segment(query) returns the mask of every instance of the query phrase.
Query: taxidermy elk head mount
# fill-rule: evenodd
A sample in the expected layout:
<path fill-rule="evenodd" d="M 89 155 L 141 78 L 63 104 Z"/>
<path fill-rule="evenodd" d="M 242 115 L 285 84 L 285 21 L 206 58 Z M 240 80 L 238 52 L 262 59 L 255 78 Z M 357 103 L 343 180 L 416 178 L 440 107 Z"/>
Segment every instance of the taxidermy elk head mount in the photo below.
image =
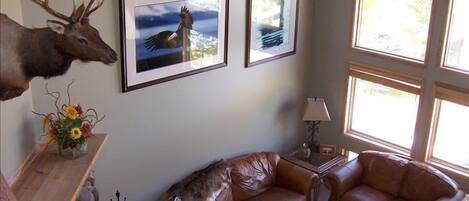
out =
<path fill-rule="evenodd" d="M 101 38 L 98 31 L 89 24 L 89 16 L 104 4 L 104 0 L 99 1 L 94 8 L 95 0 L 91 0 L 85 8 L 85 3 L 83 3 L 77 8 L 74 0 L 73 3 L 73 11 L 71 15 L 67 16 L 56 11 L 49 7 L 49 0 L 32 0 L 37 4 L 43 8 L 52 15 L 68 23 L 68 24 L 53 20 L 48 20 L 47 24 L 50 29 L 61 36 L 57 44 L 60 47 L 67 53 L 83 61 L 99 61 L 107 64 L 114 63 L 117 59 L 117 53 L 104 42 Z"/>
<path fill-rule="evenodd" d="M 56 11 L 49 6 L 49 0 L 31 0 L 50 14 L 65 22 L 49 20 L 47 22 L 48 27 L 35 29 L 30 29 L 22 26 L 10 19 L 5 14 L 0 14 L 0 100 L 2 101 L 11 99 L 19 96 L 29 88 L 29 82 L 35 77 L 41 77 L 48 78 L 62 75 L 66 73 L 74 60 L 80 60 L 85 62 L 92 61 L 96 61 L 108 64 L 116 62 L 118 58 L 117 53 L 102 40 L 97 30 L 91 26 L 89 16 L 103 5 L 104 0 L 89 0 L 88 4 L 83 3 L 77 7 L 74 0 L 72 14 L 68 16 Z"/>

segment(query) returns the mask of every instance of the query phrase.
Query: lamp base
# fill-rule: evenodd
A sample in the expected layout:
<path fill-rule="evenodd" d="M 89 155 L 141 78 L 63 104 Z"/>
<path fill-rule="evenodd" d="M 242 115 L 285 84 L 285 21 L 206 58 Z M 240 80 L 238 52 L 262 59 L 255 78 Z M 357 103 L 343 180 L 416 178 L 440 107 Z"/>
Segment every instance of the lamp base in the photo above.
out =
<path fill-rule="evenodd" d="M 308 130 L 308 134 L 306 144 L 307 142 L 309 149 L 310 147 L 311 152 L 319 153 L 320 142 L 315 139 L 315 134 L 316 134 L 318 130 L 318 126 L 320 123 L 320 121 L 308 121 L 307 124 L 309 129 Z"/>
<path fill-rule="evenodd" d="M 319 149 L 320 147 L 319 142 L 315 141 L 313 141 L 313 142 L 309 144 L 309 149 L 310 147 L 311 152 L 318 153 L 319 153 Z"/>

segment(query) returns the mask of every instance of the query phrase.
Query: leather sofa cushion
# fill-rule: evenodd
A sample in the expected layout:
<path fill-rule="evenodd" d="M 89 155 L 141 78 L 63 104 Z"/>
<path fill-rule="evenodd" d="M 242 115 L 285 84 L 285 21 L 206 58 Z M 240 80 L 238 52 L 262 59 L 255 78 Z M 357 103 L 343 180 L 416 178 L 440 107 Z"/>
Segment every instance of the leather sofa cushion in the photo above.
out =
<path fill-rule="evenodd" d="M 300 194 L 282 188 L 274 187 L 267 191 L 245 201 L 306 201 L 306 197 Z"/>
<path fill-rule="evenodd" d="M 442 197 L 452 197 L 457 193 L 458 185 L 451 179 L 438 170 L 430 166 L 416 161 L 411 161 L 408 166 L 408 172 L 400 191 L 400 197 L 404 198 L 408 200 L 417 201 L 434 201 Z"/>
<path fill-rule="evenodd" d="M 363 185 L 359 185 L 361 186 L 356 187 L 345 193 L 341 200 L 342 201 L 393 201 L 395 200 L 393 196 L 389 194 L 379 191 L 370 187 Z"/>
<path fill-rule="evenodd" d="M 361 182 L 365 184 L 383 192 L 388 193 L 398 198 L 400 187 L 406 174 L 406 167 L 409 161 L 409 160 L 396 156 L 392 154 L 384 153 L 373 151 L 367 151 L 360 154 L 358 158 L 359 162 L 363 165 L 364 170 Z"/>
<path fill-rule="evenodd" d="M 233 197 L 235 201 L 242 201 L 252 197 L 256 196 L 274 186 L 275 182 L 277 164 L 280 158 L 277 154 L 273 153 L 256 153 L 254 154 L 244 155 L 231 160 L 232 166 L 232 170 L 231 174 L 232 180 L 232 187 Z"/>

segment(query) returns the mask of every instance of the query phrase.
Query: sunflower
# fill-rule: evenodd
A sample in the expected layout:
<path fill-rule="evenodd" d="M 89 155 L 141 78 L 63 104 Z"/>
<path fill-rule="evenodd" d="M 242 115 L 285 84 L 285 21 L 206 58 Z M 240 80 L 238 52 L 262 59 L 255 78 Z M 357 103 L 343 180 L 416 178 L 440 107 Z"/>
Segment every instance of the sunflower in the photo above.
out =
<path fill-rule="evenodd" d="M 73 140 L 77 140 L 78 139 L 82 136 L 82 132 L 81 132 L 80 128 L 73 128 L 71 131 L 70 135 Z"/>
<path fill-rule="evenodd" d="M 79 113 L 78 112 L 75 108 L 77 108 L 73 105 L 70 105 L 66 106 L 64 110 L 65 114 L 66 117 L 72 120 L 74 120 L 78 118 L 79 117 Z"/>

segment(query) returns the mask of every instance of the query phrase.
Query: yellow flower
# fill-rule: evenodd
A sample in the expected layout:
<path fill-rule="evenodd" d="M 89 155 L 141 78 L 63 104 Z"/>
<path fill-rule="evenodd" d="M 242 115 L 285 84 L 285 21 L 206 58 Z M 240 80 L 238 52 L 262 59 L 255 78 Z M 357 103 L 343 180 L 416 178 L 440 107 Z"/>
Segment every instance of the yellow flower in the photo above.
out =
<path fill-rule="evenodd" d="M 66 117 L 73 120 L 78 118 L 79 116 L 79 114 L 75 108 L 77 108 L 73 105 L 70 105 L 66 106 L 64 110 L 65 114 Z"/>
<path fill-rule="evenodd" d="M 82 136 L 82 132 L 81 132 L 80 128 L 73 128 L 71 131 L 70 135 L 73 140 L 77 140 L 78 139 Z"/>
<path fill-rule="evenodd" d="M 46 134 L 46 139 L 45 140 L 47 144 L 49 144 L 55 141 L 55 135 L 49 132 L 49 133 Z"/>

